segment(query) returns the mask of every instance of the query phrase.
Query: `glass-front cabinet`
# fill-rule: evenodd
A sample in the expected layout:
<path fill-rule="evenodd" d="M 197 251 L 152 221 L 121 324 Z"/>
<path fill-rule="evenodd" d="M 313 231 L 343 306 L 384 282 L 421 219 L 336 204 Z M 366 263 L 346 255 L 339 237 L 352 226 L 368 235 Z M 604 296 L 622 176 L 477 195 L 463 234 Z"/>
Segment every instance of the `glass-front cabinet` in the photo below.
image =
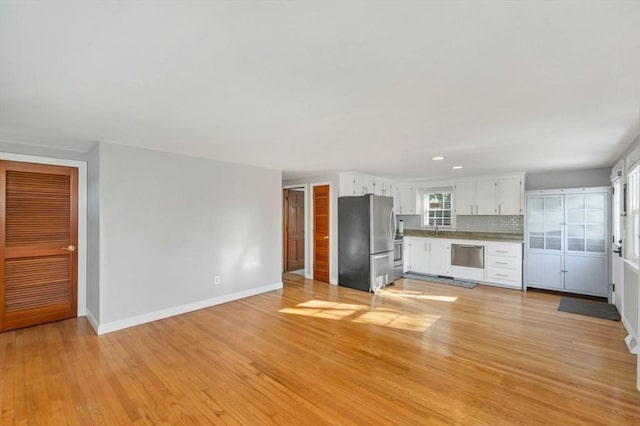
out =
<path fill-rule="evenodd" d="M 527 207 L 526 212 L 526 286 L 567 291 L 577 293 L 601 296 L 608 296 L 608 219 L 609 191 L 608 187 L 527 191 L 526 198 Z"/>

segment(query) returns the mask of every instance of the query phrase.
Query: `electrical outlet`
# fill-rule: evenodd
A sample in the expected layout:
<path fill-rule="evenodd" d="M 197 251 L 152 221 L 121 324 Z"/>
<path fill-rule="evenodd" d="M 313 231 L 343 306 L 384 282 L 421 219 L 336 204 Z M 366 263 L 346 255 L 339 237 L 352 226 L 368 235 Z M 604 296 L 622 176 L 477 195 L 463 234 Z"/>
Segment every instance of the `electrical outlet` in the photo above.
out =
<path fill-rule="evenodd" d="M 219 285 L 221 282 L 221 277 L 219 276 L 215 276 L 214 279 L 214 283 L 215 285 Z"/>

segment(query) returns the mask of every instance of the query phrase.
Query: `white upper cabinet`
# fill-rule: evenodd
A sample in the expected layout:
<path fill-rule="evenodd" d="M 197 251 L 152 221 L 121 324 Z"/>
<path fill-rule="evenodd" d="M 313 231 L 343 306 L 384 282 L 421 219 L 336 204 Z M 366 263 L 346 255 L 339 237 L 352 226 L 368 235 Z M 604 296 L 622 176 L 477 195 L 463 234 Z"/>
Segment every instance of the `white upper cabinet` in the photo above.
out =
<path fill-rule="evenodd" d="M 389 185 L 388 182 L 382 181 L 374 181 L 374 194 L 377 195 L 384 196 L 388 196 Z"/>
<path fill-rule="evenodd" d="M 523 192 L 522 177 L 514 177 L 512 178 L 484 179 L 457 182 L 454 188 L 455 192 L 454 196 L 455 212 L 458 215 L 522 215 Z"/>
<path fill-rule="evenodd" d="M 364 175 L 357 174 L 355 177 L 355 184 L 354 184 L 356 195 L 360 195 L 373 194 L 375 189 L 374 185 L 374 181 L 371 177 Z"/>
<path fill-rule="evenodd" d="M 404 185 L 400 187 L 400 209 L 395 213 L 405 215 L 411 215 L 418 214 L 417 206 L 416 189 L 412 186 Z"/>
<path fill-rule="evenodd" d="M 393 205 L 394 211 L 397 214 L 399 207 L 400 201 L 399 203 L 399 198 L 397 192 L 397 185 L 394 183 L 389 183 L 388 186 L 388 193 L 385 195 L 393 197 Z"/>
<path fill-rule="evenodd" d="M 340 184 L 339 193 L 340 196 L 356 196 L 355 183 L 355 175 L 348 173 L 340 173 L 339 176 L 339 186 Z"/>
<path fill-rule="evenodd" d="M 459 215 L 521 215 L 524 197 L 523 192 L 524 174 L 505 177 L 472 179 L 455 183 L 454 188 L 454 214 Z M 369 194 L 393 197 L 395 213 L 401 215 L 420 215 L 422 211 L 419 198 L 422 186 L 417 187 L 413 184 L 405 184 L 358 173 L 339 173 L 339 196 L 357 196 Z M 446 185 L 452 185 L 448 181 Z"/>
<path fill-rule="evenodd" d="M 497 196 L 498 214 L 505 215 L 523 215 L 523 190 L 522 179 L 518 178 L 497 179 Z"/>
<path fill-rule="evenodd" d="M 493 215 L 498 214 L 496 203 L 496 189 L 497 185 L 495 180 L 480 180 L 476 182 L 476 215 Z"/>
<path fill-rule="evenodd" d="M 454 192 L 455 213 L 458 215 L 468 215 L 475 214 L 475 209 L 476 205 L 475 201 L 476 185 L 476 181 L 466 181 L 464 182 L 458 182 L 454 187 L 455 194 Z"/>

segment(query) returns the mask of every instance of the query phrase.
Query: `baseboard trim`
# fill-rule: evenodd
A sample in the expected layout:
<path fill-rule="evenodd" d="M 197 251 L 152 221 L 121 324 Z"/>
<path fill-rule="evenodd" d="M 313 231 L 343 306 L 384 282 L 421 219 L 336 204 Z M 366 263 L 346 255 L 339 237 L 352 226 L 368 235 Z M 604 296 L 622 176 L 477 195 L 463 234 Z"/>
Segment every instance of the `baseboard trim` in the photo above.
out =
<path fill-rule="evenodd" d="M 95 317 L 89 309 L 86 309 L 86 313 L 85 315 L 87 318 L 90 324 L 96 333 L 98 333 L 99 327 L 99 323 Z"/>
<path fill-rule="evenodd" d="M 633 336 L 631 337 L 636 338 L 634 331 L 629 322 L 624 315 L 621 315 L 621 321 L 628 335 Z"/>
<path fill-rule="evenodd" d="M 178 306 L 160 310 L 124 319 L 97 325 L 97 333 L 100 335 L 135 326 L 162 319 L 229 302 L 260 294 L 276 290 L 282 289 L 283 285 L 281 282 L 276 283 L 234 293 Z"/>
<path fill-rule="evenodd" d="M 628 348 L 629 352 L 636 355 L 640 354 L 640 349 L 638 344 L 635 338 L 630 334 L 624 339 L 624 340 Z"/>

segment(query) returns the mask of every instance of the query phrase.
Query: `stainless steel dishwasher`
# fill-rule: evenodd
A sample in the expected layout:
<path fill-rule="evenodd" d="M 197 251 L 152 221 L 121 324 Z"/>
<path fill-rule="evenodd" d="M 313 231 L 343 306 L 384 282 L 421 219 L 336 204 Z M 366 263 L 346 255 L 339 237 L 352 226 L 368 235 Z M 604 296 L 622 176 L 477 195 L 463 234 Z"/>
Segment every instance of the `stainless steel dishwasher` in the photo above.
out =
<path fill-rule="evenodd" d="M 484 246 L 479 245 L 452 244 L 451 255 L 451 265 L 475 268 L 484 269 Z"/>

